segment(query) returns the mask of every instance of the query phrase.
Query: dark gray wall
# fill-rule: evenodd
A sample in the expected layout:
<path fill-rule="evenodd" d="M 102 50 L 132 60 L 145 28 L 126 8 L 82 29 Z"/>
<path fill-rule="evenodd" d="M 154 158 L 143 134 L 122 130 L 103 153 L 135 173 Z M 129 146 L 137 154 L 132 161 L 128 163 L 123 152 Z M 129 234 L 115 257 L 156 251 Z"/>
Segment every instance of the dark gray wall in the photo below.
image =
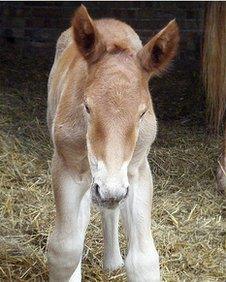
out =
<path fill-rule="evenodd" d="M 160 117 L 173 118 L 178 118 L 185 117 L 190 114 L 191 108 L 199 110 L 203 108 L 203 96 L 200 92 L 199 78 L 200 58 L 203 29 L 203 23 L 205 6 L 204 2 L 111 2 L 27 2 L 1 2 L 0 5 L 0 42 L 2 45 L 6 44 L 16 46 L 27 54 L 40 54 L 40 56 L 47 56 L 52 61 L 56 41 L 61 32 L 69 26 L 71 17 L 76 7 L 83 3 L 88 9 L 93 18 L 110 17 L 120 19 L 130 24 L 138 33 L 144 42 L 171 20 L 175 18 L 180 26 L 181 36 L 180 50 L 171 71 L 161 79 L 155 79 L 153 82 L 153 94 L 158 113 Z"/>

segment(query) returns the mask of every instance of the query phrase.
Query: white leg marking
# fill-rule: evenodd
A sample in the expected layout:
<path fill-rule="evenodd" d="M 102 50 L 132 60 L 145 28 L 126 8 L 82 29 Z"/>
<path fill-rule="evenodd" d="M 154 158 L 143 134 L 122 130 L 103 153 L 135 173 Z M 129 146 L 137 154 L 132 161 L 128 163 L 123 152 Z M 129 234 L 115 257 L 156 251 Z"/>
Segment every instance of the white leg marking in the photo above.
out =
<path fill-rule="evenodd" d="M 81 280 L 81 272 L 80 268 L 85 234 L 86 228 L 89 222 L 90 208 L 90 191 L 85 192 L 89 187 L 88 181 L 86 180 L 78 182 L 74 179 L 64 170 L 59 168 L 55 171 L 58 173 L 53 173 L 53 181 L 56 203 L 56 222 L 53 234 L 50 236 L 48 244 L 48 252 L 49 274 L 50 281 L 59 282 L 73 281 L 80 282 Z"/>
<path fill-rule="evenodd" d="M 81 203 L 80 210 L 79 208 L 78 222 L 80 226 L 81 237 L 82 236 L 83 236 L 82 240 L 84 243 L 84 239 L 87 226 L 88 226 L 90 213 L 90 191 L 87 191 L 82 200 Z M 78 265 L 71 277 L 69 281 L 70 282 L 80 282 L 82 278 L 81 271 L 81 269 L 82 257 L 81 257 Z"/>
<path fill-rule="evenodd" d="M 130 187 L 129 196 L 121 210 L 123 219 L 129 240 L 129 248 L 127 257 L 125 263 L 128 279 L 131 282 L 149 282 L 160 281 L 159 259 L 158 254 L 155 248 L 150 229 L 151 222 L 150 218 L 152 195 L 152 179 L 148 163 L 145 161 L 141 168 L 130 177 Z"/>
<path fill-rule="evenodd" d="M 123 266 L 123 260 L 120 253 L 119 243 L 118 236 L 118 232 L 119 212 L 119 208 L 112 210 L 107 209 L 103 209 L 102 214 L 103 227 L 104 239 L 104 269 L 106 269 L 112 271 L 119 268 Z"/>

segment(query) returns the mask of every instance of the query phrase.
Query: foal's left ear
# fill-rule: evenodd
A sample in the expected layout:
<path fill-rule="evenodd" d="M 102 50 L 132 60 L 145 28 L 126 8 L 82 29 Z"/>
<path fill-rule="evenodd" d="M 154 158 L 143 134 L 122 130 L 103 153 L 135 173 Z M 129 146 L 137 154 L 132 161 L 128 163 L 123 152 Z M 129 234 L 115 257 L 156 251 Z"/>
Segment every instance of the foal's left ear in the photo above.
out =
<path fill-rule="evenodd" d="M 168 23 L 168 25 L 152 38 L 138 53 L 138 57 L 143 68 L 151 75 L 157 74 L 161 72 L 166 69 L 169 64 L 176 54 L 177 49 L 179 41 L 179 29 L 177 24 L 175 20 L 173 20 Z"/>
<path fill-rule="evenodd" d="M 94 22 L 89 15 L 87 9 L 82 4 L 75 12 L 74 17 L 72 21 L 72 25 L 74 37 L 75 42 L 79 50 L 82 55 L 88 62 L 88 63 L 92 63 L 98 60 L 102 55 L 105 51 L 105 45 L 102 40 L 101 36 L 98 31 Z"/>

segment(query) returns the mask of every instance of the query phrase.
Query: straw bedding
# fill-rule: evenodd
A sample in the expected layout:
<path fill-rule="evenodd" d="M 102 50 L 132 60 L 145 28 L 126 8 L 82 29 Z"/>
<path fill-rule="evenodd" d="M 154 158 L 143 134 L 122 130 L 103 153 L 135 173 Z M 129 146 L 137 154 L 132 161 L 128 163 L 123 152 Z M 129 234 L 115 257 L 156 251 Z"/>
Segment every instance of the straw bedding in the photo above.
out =
<path fill-rule="evenodd" d="M 39 61 L 27 60 L 21 57 L 17 58 L 8 52 L 1 63 L 0 72 L 1 76 L 0 103 L 0 213 L 0 281 L 47 281 L 48 277 L 45 254 L 47 238 L 53 227 L 54 221 L 54 207 L 53 194 L 51 188 L 50 165 L 52 150 L 45 123 L 46 83 L 48 74 L 47 65 Z M 217 190 L 215 183 L 215 172 L 218 153 L 219 139 L 214 136 L 208 136 L 204 127 L 173 122 L 169 123 L 159 123 L 159 132 L 158 137 L 150 152 L 149 158 L 154 176 L 154 198 L 152 218 L 152 227 L 157 249 L 160 255 L 163 281 L 225 281 L 223 266 L 224 253 L 223 244 L 224 231 L 222 227 L 222 196 Z M 112 274 L 104 273 L 102 269 L 102 260 L 103 242 L 99 212 L 94 208 L 92 214 L 91 222 L 87 232 L 83 262 L 83 273 L 84 281 L 126 281 L 124 268 Z M 126 254 L 126 243 L 122 227 L 120 227 L 120 237 L 123 255 Z"/>

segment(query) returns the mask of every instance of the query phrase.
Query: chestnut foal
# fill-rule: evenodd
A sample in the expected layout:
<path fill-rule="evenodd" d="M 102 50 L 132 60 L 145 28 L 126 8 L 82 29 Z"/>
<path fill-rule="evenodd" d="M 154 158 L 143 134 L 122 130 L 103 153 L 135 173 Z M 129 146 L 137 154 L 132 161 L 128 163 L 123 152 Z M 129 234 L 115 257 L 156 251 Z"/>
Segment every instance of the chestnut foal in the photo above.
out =
<path fill-rule="evenodd" d="M 119 214 L 121 214 L 128 238 L 128 254 L 125 260 L 125 265 L 129 281 L 160 281 L 159 259 L 150 230 L 151 222 L 150 218 L 152 199 L 152 177 L 147 158 L 150 146 L 156 137 L 156 120 L 149 91 L 148 82 L 153 75 L 158 74 L 166 68 L 175 55 L 179 39 L 177 23 L 173 20 L 143 47 L 139 37 L 131 27 L 122 22 L 112 19 L 92 20 L 85 7 L 81 6 L 75 13 L 71 28 L 64 32 L 60 37 L 57 43 L 55 59 L 49 78 L 48 89 L 48 111 L 47 115 L 49 131 L 54 145 L 54 153 L 52 163 L 52 182 L 54 191 L 56 207 L 56 217 L 55 228 L 48 242 L 48 259 L 50 275 L 50 281 L 58 282 L 71 281 L 81 281 L 81 266 L 84 238 L 90 215 L 90 205 L 91 201 L 101 207 L 104 233 L 104 268 L 111 270 L 117 269 L 124 264 L 120 252 L 118 238 L 118 228 Z"/>

